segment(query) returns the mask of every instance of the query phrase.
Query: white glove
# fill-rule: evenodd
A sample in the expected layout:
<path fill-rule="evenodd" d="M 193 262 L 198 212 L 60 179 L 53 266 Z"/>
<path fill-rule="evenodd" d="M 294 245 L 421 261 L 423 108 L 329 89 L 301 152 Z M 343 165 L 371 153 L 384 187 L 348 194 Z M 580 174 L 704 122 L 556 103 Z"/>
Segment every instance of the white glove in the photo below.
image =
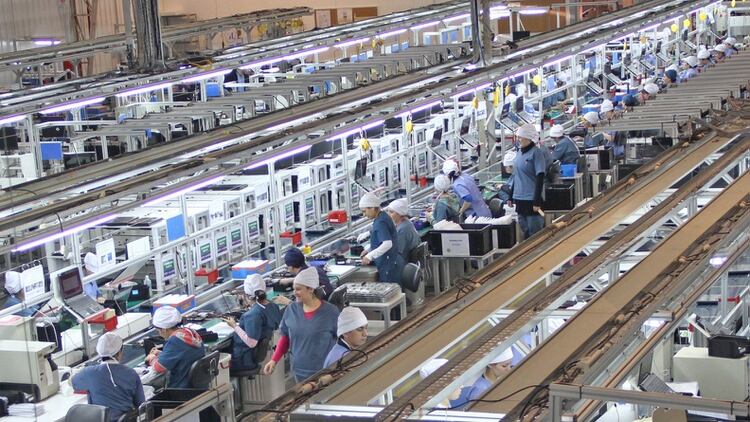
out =
<path fill-rule="evenodd" d="M 357 236 L 357 242 L 360 243 L 364 242 L 365 240 L 369 239 L 370 235 L 370 233 L 368 232 L 363 232 Z"/>

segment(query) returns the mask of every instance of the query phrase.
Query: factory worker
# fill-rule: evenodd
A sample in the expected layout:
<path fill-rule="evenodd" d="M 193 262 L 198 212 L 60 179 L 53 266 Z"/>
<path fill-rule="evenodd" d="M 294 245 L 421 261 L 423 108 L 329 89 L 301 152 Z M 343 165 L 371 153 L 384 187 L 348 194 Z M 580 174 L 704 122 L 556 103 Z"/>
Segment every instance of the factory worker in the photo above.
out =
<path fill-rule="evenodd" d="M 706 49 L 701 49 L 697 54 L 697 59 L 699 60 L 698 69 L 701 72 L 706 70 L 708 66 L 712 64 L 711 59 L 711 53 Z"/>
<path fill-rule="evenodd" d="M 726 47 L 724 54 L 727 57 L 731 57 L 734 53 L 738 51 L 734 46 L 737 42 L 736 38 L 732 37 L 729 37 L 724 40 L 723 45 L 727 46 Z"/>
<path fill-rule="evenodd" d="M 513 163 L 515 159 L 517 152 L 514 148 L 510 148 L 512 149 L 507 150 L 503 157 L 502 163 L 504 175 L 512 175 L 513 171 Z"/>
<path fill-rule="evenodd" d="M 71 377 L 71 384 L 74 390 L 80 392 L 86 391 L 88 395 L 88 403 L 108 407 L 110 411 L 110 421 L 116 421 L 125 414 L 139 408 L 145 401 L 144 390 L 139 376 L 132 368 L 120 363 L 122 355 L 123 340 L 116 334 L 109 332 L 103 334 L 99 339 L 95 350 L 101 359 L 101 365 L 87 366 Z"/>
<path fill-rule="evenodd" d="M 727 48 L 726 45 L 722 44 L 718 44 L 718 45 L 714 47 L 713 51 L 714 51 L 713 55 L 715 62 L 719 63 L 725 60 Z"/>
<path fill-rule="evenodd" d="M 515 204 L 519 224 L 526 239 L 543 228 L 544 224 L 544 219 L 540 214 L 542 203 L 543 188 L 547 164 L 543 152 L 536 145 L 534 141 L 539 137 L 534 125 L 529 123 L 518 128 L 515 135 L 519 142 L 521 148 L 516 157 L 514 164 L 514 173 L 511 185 L 511 192 L 510 196 Z"/>
<path fill-rule="evenodd" d="M 679 77 L 677 71 L 673 69 L 670 69 L 665 71 L 664 77 L 664 81 L 665 87 L 668 87 L 679 82 Z"/>
<path fill-rule="evenodd" d="M 337 327 L 337 341 L 326 357 L 324 367 L 328 367 L 339 360 L 352 350 L 359 349 L 367 340 L 368 333 L 367 331 L 368 321 L 365 315 L 359 308 L 349 306 L 344 308 L 338 316 Z"/>
<path fill-rule="evenodd" d="M 626 112 L 632 111 L 634 107 L 639 105 L 638 99 L 635 96 L 628 94 L 622 97 L 622 103 Z"/>
<path fill-rule="evenodd" d="M 374 193 L 368 192 L 360 199 L 359 206 L 365 216 L 373 221 L 370 232 L 370 245 L 362 253 L 362 264 L 367 265 L 373 262 L 378 270 L 378 281 L 398 283 L 405 263 L 398 253 L 398 243 L 396 227 L 390 217 L 380 209 L 380 199 Z"/>
<path fill-rule="evenodd" d="M 420 237 L 413 223 L 409 218 L 409 208 L 407 199 L 402 198 L 392 201 L 385 210 L 391 218 L 396 227 L 397 237 L 397 250 L 399 254 L 405 262 L 409 262 L 409 258 L 411 251 L 419 245 L 420 241 Z"/>
<path fill-rule="evenodd" d="M 287 271 L 296 276 L 301 271 L 308 268 L 304 254 L 297 247 L 292 247 L 285 252 L 284 257 L 284 261 L 287 268 Z M 320 284 L 323 289 L 324 295 L 323 299 L 326 301 L 334 289 L 327 274 L 323 268 L 315 266 L 315 268 L 318 273 Z M 295 278 L 285 278 L 280 280 L 282 284 L 292 284 L 294 279 Z"/>
<path fill-rule="evenodd" d="M 244 371 L 256 369 L 263 362 L 255 362 L 254 349 L 259 342 L 272 337 L 274 330 L 278 329 L 282 317 L 282 313 L 277 305 L 266 299 L 266 284 L 259 274 L 251 274 L 245 280 L 243 286 L 244 293 L 252 299 L 248 310 L 242 314 L 238 323 L 231 317 L 222 319 L 234 330 L 231 366 L 231 371 Z"/>
<path fill-rule="evenodd" d="M 659 86 L 651 82 L 644 85 L 640 93 L 640 99 L 639 103 L 641 104 L 645 103 L 645 101 L 650 99 L 654 99 L 659 90 Z"/>
<path fill-rule="evenodd" d="M 501 353 L 489 362 L 483 373 L 470 388 L 465 388 L 461 395 L 467 401 L 480 399 L 483 394 L 495 383 L 506 376 L 510 372 L 513 356 L 512 349 L 508 348 Z"/>
<path fill-rule="evenodd" d="M 7 271 L 5 274 L 5 279 L 4 290 L 5 288 L 7 298 L 3 306 L 3 309 L 12 307 L 25 301 L 25 293 L 22 285 L 20 272 L 14 271 Z M 33 307 L 28 307 L 15 313 L 14 315 L 25 317 L 33 317 L 37 310 Z"/>
<path fill-rule="evenodd" d="M 432 212 L 432 224 L 445 220 L 459 223 L 460 200 L 452 188 L 450 180 L 446 175 L 438 174 L 434 180 L 434 187 L 437 194 L 434 206 Z"/>
<path fill-rule="evenodd" d="M 564 135 L 563 127 L 560 125 L 553 125 L 549 133 L 555 144 L 552 154 L 552 158 L 562 164 L 576 164 L 580 157 L 580 153 L 578 148 L 574 141 L 573 141 L 568 137 Z"/>
<path fill-rule="evenodd" d="M 193 386 L 189 378 L 189 371 L 193 364 L 205 356 L 205 348 L 201 338 L 198 333 L 191 329 L 180 326 L 182 322 L 182 316 L 178 310 L 171 306 L 163 306 L 156 309 L 151 322 L 165 342 L 161 351 L 156 348 L 152 349 L 146 358 L 146 362 L 151 365 L 157 373 L 169 373 L 167 388 L 205 388 L 208 386 Z"/>
<path fill-rule="evenodd" d="M 600 119 L 611 120 L 617 117 L 616 113 L 614 109 L 614 103 L 608 99 L 604 99 L 600 106 L 600 110 L 599 115 Z"/>
<path fill-rule="evenodd" d="M 97 256 L 91 252 L 87 252 L 84 258 L 84 268 L 86 271 L 86 275 L 94 274 L 98 271 L 99 267 L 99 262 Z M 83 287 L 84 293 L 91 298 L 103 303 L 103 299 L 98 286 L 95 280 L 85 283 Z"/>
<path fill-rule="evenodd" d="M 680 81 L 683 82 L 688 80 L 696 76 L 698 76 L 698 72 L 697 68 L 698 64 L 698 60 L 696 56 L 688 56 L 683 60 L 682 67 L 682 71 L 679 77 Z"/>
<path fill-rule="evenodd" d="M 582 116 L 583 126 L 587 129 L 585 138 L 584 139 L 584 147 L 589 148 L 600 146 L 603 140 L 602 134 L 596 134 L 592 132 L 596 125 L 598 125 L 600 121 L 599 115 L 596 111 L 591 111 L 586 113 Z"/>
<path fill-rule="evenodd" d="M 460 215 L 484 217 L 492 217 L 491 211 L 485 202 L 482 194 L 472 176 L 465 172 L 462 172 L 458 163 L 452 159 L 448 159 L 443 162 L 442 171 L 452 182 L 453 189 L 456 193 L 462 203 L 459 212 Z"/>
<path fill-rule="evenodd" d="M 425 379 L 431 375 L 436 371 L 449 360 L 441 358 L 435 358 L 437 359 L 432 359 L 422 366 L 419 370 L 419 374 L 422 379 Z M 441 408 L 454 408 L 455 405 L 454 401 L 459 399 L 461 395 L 461 389 L 459 389 L 454 392 L 444 401 L 438 404 L 436 407 Z"/>
<path fill-rule="evenodd" d="M 296 276 L 293 284 L 296 301 L 286 307 L 281 321 L 280 328 L 281 335 L 271 359 L 263 368 L 263 373 L 267 375 L 272 374 L 276 366 L 286 353 L 291 350 L 291 367 L 296 381 L 300 382 L 306 379 L 323 368 L 326 356 L 336 343 L 337 333 L 337 320 L 339 311 L 337 307 L 319 298 L 315 293 L 319 286 L 319 280 L 315 269 L 309 268 L 303 270 Z"/>

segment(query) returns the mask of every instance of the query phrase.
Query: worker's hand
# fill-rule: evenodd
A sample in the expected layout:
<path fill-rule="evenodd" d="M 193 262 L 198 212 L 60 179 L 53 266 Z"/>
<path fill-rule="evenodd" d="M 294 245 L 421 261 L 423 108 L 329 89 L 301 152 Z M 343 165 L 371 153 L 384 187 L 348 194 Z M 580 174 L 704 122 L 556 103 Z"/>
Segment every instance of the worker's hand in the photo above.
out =
<path fill-rule="evenodd" d="M 362 258 L 362 264 L 365 265 L 371 265 L 369 264 L 373 261 L 365 254 Z"/>
<path fill-rule="evenodd" d="M 148 355 L 146 356 L 145 360 L 148 365 L 152 365 L 153 363 L 158 357 L 161 351 L 156 348 L 152 348 Z"/>
<path fill-rule="evenodd" d="M 541 214 L 542 209 L 540 208 L 542 207 L 537 206 L 533 206 L 532 209 L 534 213 Z"/>
<path fill-rule="evenodd" d="M 233 329 L 237 326 L 235 319 L 233 317 L 229 316 L 230 317 L 225 317 L 221 319 L 229 326 Z"/>
<path fill-rule="evenodd" d="M 273 361 L 274 360 L 269 360 L 263 368 L 263 374 L 266 375 L 270 375 L 274 372 L 277 362 Z"/>
<path fill-rule="evenodd" d="M 104 304 L 106 300 L 105 299 L 103 296 L 100 296 L 96 298 L 96 301 L 100 304 Z"/>
<path fill-rule="evenodd" d="M 292 303 L 292 300 L 284 296 L 277 296 L 272 299 L 272 301 L 278 305 L 284 306 L 288 305 Z"/>
<path fill-rule="evenodd" d="M 363 258 L 365 257 L 368 252 L 365 250 L 364 250 L 360 253 L 360 257 Z"/>

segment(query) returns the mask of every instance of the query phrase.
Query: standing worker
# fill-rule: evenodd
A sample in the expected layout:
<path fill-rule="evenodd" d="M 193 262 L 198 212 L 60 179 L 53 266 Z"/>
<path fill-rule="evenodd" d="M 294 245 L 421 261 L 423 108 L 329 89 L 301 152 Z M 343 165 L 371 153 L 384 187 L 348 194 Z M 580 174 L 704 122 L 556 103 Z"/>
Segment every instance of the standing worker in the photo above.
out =
<path fill-rule="evenodd" d="M 511 186 L 511 195 L 512 201 L 515 205 L 518 216 L 518 221 L 526 240 L 544 227 L 544 219 L 541 214 L 542 198 L 546 167 L 546 161 L 542 152 L 536 145 L 534 141 L 538 138 L 538 133 L 533 124 L 526 124 L 517 129 L 516 136 L 520 144 L 521 149 L 517 155 L 514 164 L 514 173 Z"/>
<path fill-rule="evenodd" d="M 552 158 L 562 164 L 577 164 L 577 162 L 580 157 L 580 153 L 576 144 L 568 137 L 564 135 L 564 131 L 562 125 L 553 125 L 549 133 L 555 144 L 552 154 Z"/>
<path fill-rule="evenodd" d="M 379 281 L 384 282 L 399 283 L 405 262 L 398 253 L 398 239 L 396 228 L 390 217 L 380 209 L 381 200 L 373 193 L 368 192 L 360 199 L 359 206 L 365 216 L 373 221 L 370 233 L 370 245 L 362 253 L 362 264 L 367 265 L 373 262 L 377 268 Z"/>
<path fill-rule="evenodd" d="M 336 342 L 338 309 L 333 305 L 320 299 L 316 292 L 319 286 L 319 280 L 315 269 L 308 268 L 298 273 L 293 282 L 294 294 L 297 300 L 286 307 L 280 325 L 281 336 L 271 359 L 264 367 L 263 372 L 266 375 L 272 374 L 276 366 L 286 353 L 291 349 L 291 367 L 296 381 L 301 382 L 314 374 L 324 367 L 325 358 Z"/>
<path fill-rule="evenodd" d="M 146 358 L 146 362 L 150 364 L 157 373 L 170 373 L 167 388 L 206 388 L 207 385 L 198 386 L 191 383 L 189 372 L 193 364 L 205 356 L 205 348 L 199 334 L 192 329 L 180 326 L 182 322 L 182 316 L 178 310 L 171 306 L 163 306 L 156 309 L 151 322 L 157 329 L 160 336 L 166 341 L 161 352 L 154 347 Z"/>
<path fill-rule="evenodd" d="M 435 204 L 432 210 L 432 224 L 445 220 L 451 221 L 457 223 L 459 222 L 460 200 L 452 189 L 450 180 L 446 175 L 438 174 L 434 180 L 434 187 L 437 193 Z"/>
<path fill-rule="evenodd" d="M 119 362 L 122 358 L 123 340 L 116 334 L 109 332 L 101 335 L 97 343 L 96 350 L 101 359 L 101 365 L 87 366 L 71 377 L 71 385 L 75 391 L 86 391 L 88 395 L 88 404 L 110 407 L 110 421 L 116 421 L 125 414 L 138 409 L 146 401 L 141 380 L 135 370 Z"/>
<path fill-rule="evenodd" d="M 18 304 L 24 303 L 25 299 L 25 294 L 21 280 L 20 273 L 16 271 L 7 271 L 5 274 L 5 281 L 4 288 L 7 294 L 7 298 L 2 308 L 9 308 Z M 36 309 L 32 307 L 27 307 L 15 313 L 16 316 L 31 317 L 36 313 Z"/>
<path fill-rule="evenodd" d="M 409 218 L 409 207 L 406 199 L 401 198 L 392 201 L 386 209 L 387 212 L 396 226 L 397 238 L 397 250 L 399 254 L 405 262 L 409 262 L 409 258 L 411 251 L 419 245 L 420 241 L 420 237 L 413 223 Z"/>
<path fill-rule="evenodd" d="M 462 202 L 459 214 L 469 216 L 473 215 L 479 217 L 492 217 L 491 211 L 485 202 L 482 194 L 475 182 L 472 176 L 465 172 L 462 172 L 458 163 L 452 159 L 448 159 L 443 162 L 442 171 L 452 181 L 454 190 Z"/>
<path fill-rule="evenodd" d="M 367 331 L 368 321 L 365 315 L 359 308 L 349 306 L 344 308 L 338 316 L 337 329 L 337 341 L 326 357 L 324 367 L 328 367 L 335 362 L 340 360 L 341 358 L 352 350 L 357 349 L 366 343 L 368 334 Z"/>
<path fill-rule="evenodd" d="M 297 247 L 292 247 L 285 252 L 284 257 L 284 261 L 288 271 L 295 276 L 301 271 L 308 268 L 304 254 Z M 323 268 L 315 266 L 315 268 L 318 274 L 320 285 L 324 291 L 324 295 L 322 299 L 327 300 L 334 289 L 327 274 Z M 292 284 L 294 279 L 295 278 L 286 278 L 281 280 L 281 284 Z"/>
<path fill-rule="evenodd" d="M 256 369 L 263 362 L 256 362 L 254 356 L 256 344 L 265 339 L 271 339 L 274 330 L 278 329 L 282 316 L 280 309 L 276 304 L 267 300 L 265 282 L 259 274 L 252 274 L 246 278 L 243 287 L 244 293 L 252 298 L 249 309 L 240 316 L 239 324 L 231 317 L 222 319 L 234 330 L 232 358 L 230 367 L 232 371 L 246 371 Z"/>

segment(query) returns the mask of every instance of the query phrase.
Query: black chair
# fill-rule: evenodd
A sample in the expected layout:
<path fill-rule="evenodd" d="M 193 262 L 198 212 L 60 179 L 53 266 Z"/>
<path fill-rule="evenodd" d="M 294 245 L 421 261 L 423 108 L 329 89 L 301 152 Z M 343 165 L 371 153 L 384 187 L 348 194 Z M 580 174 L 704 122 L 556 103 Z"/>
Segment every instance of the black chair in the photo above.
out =
<path fill-rule="evenodd" d="M 137 422 L 138 418 L 138 412 L 136 409 L 132 409 L 132 410 L 120 416 L 117 420 L 117 422 Z"/>
<path fill-rule="evenodd" d="M 234 371 L 230 369 L 230 376 L 235 377 L 240 377 L 253 378 L 258 375 L 267 356 L 270 345 L 270 337 L 261 339 L 253 350 L 253 356 L 257 366 L 255 369 L 245 370 L 238 370 Z"/>
<path fill-rule="evenodd" d="M 328 302 L 332 304 L 337 307 L 340 311 L 349 304 L 347 298 L 346 300 L 347 288 L 346 284 L 342 284 L 333 291 L 329 297 Z"/>
<path fill-rule="evenodd" d="M 66 414 L 64 422 L 110 422 L 110 409 L 103 406 L 87 404 L 76 404 L 71 407 Z"/>
<path fill-rule="evenodd" d="M 189 376 L 192 387 L 198 389 L 209 389 L 210 384 L 219 372 L 218 365 L 220 358 L 220 351 L 216 351 L 205 356 L 199 360 L 193 363 L 189 372 Z"/>

